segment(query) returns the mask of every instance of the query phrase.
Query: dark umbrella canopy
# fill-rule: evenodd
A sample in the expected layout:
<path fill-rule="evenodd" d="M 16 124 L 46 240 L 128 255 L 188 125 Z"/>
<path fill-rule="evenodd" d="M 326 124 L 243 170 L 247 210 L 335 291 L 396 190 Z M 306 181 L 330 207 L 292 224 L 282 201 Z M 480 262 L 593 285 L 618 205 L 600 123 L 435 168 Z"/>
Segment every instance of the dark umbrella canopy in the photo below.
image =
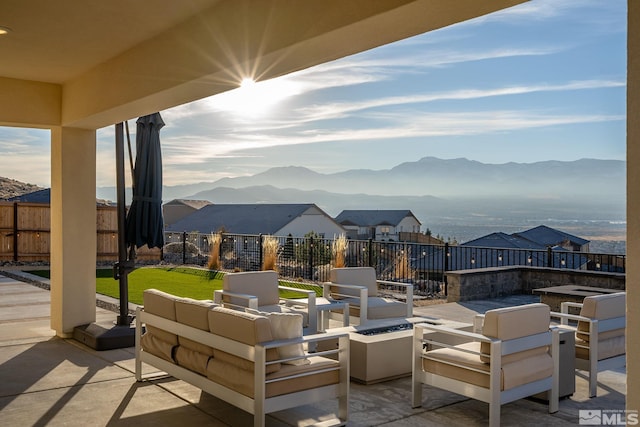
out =
<path fill-rule="evenodd" d="M 163 246 L 164 242 L 162 207 L 162 161 L 159 130 L 165 125 L 159 113 L 156 113 L 141 117 L 137 120 L 136 143 L 136 157 L 133 178 L 133 199 L 126 220 L 126 244 L 139 248 L 146 244 L 150 248 Z"/>

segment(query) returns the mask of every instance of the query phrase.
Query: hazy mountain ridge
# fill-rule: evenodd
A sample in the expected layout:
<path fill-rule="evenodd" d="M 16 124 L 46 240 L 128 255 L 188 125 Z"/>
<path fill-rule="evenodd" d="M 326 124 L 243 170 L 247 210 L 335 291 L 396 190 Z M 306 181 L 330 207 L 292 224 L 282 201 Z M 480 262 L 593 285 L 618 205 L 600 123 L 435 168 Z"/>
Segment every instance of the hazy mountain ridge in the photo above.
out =
<path fill-rule="evenodd" d="M 213 182 L 213 187 L 241 188 L 258 185 L 272 185 L 279 188 L 289 188 L 293 181 L 299 190 L 324 190 L 336 193 L 353 194 L 361 193 L 393 196 L 402 195 L 447 197 L 492 196 L 584 196 L 604 193 L 609 197 L 625 198 L 626 165 L 624 161 L 584 159 L 569 162 L 551 161 L 523 163 L 487 164 L 462 158 L 448 160 L 426 157 L 414 162 L 406 162 L 387 170 L 374 170 L 360 169 L 328 174 L 323 174 L 301 167 L 278 167 L 250 176 L 223 179 Z"/>
<path fill-rule="evenodd" d="M 448 199 L 454 198 L 503 197 L 547 198 L 574 197 L 606 198 L 617 203 L 626 199 L 626 162 L 617 160 L 583 159 L 569 162 L 563 161 L 549 161 L 530 163 L 487 164 L 462 158 L 445 160 L 433 157 L 425 157 L 414 162 L 406 162 L 386 170 L 355 169 L 336 173 L 324 174 L 299 166 L 275 167 L 254 175 L 231 178 L 223 178 L 217 181 L 173 186 L 165 185 L 163 189 L 164 202 L 179 198 L 189 198 L 201 192 L 220 187 L 241 189 L 247 187 L 268 185 L 278 188 L 290 188 L 294 182 L 297 190 L 318 190 L 343 194 L 363 194 L 387 196 L 433 196 Z M 96 194 L 99 198 L 115 200 L 115 187 L 99 187 Z"/>

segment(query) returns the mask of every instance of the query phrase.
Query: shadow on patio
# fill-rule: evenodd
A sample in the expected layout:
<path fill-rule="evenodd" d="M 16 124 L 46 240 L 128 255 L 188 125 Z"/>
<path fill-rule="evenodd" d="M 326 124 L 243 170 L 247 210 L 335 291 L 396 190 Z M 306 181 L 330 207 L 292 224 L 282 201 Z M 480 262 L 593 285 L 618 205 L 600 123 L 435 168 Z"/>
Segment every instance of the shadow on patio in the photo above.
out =
<path fill-rule="evenodd" d="M 142 383 L 134 381 L 134 348 L 97 352 L 75 341 L 56 338 L 50 329 L 48 313 L 43 310 L 49 298 L 48 291 L 0 275 L 0 413 L 4 425 L 19 426 L 65 425 L 74 426 L 98 425 L 119 426 L 147 425 L 180 426 L 185 425 L 244 426 L 252 424 L 252 416 L 181 381 L 165 377 Z M 406 377 L 369 385 L 351 382 L 350 426 L 487 425 L 489 405 L 454 394 L 425 386 L 423 408 L 411 409 L 411 379 Z M 502 425 L 578 425 L 579 410 L 625 410 L 626 370 L 618 369 L 599 374 L 598 397 L 589 399 L 586 376 L 579 372 L 576 378 L 576 391 L 571 397 L 560 400 L 560 411 L 551 415 L 547 413 L 547 404 L 531 399 L 524 399 L 502 406 Z M 450 316 L 450 320 L 467 321 L 475 314 L 497 306 L 524 303 L 536 297 L 517 296 L 503 299 L 460 304 L 451 303 L 416 308 L 416 315 L 434 317 Z M 267 426 L 306 426 L 318 421 L 321 414 L 329 413 L 334 401 L 274 413 L 267 417 Z M 109 318 L 113 313 L 98 308 L 97 317 Z"/>

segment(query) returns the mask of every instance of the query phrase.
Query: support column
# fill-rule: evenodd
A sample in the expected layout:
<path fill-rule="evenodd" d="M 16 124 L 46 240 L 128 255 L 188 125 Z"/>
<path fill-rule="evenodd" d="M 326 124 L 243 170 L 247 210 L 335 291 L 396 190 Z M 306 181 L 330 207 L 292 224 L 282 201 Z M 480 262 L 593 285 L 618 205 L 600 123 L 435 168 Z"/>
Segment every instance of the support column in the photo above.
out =
<path fill-rule="evenodd" d="M 59 337 L 69 338 L 73 335 L 74 327 L 94 322 L 96 318 L 96 282 L 95 278 L 97 241 L 96 231 L 96 132 L 92 130 L 60 127 L 55 127 L 51 132 L 51 325 Z"/>
<path fill-rule="evenodd" d="M 626 278 L 627 306 L 627 331 L 626 335 L 627 345 L 627 392 L 626 409 L 640 411 L 640 359 L 638 355 L 640 351 L 640 334 L 637 329 L 640 324 L 640 312 L 637 308 L 640 304 L 640 236 L 640 82 L 640 3 L 636 0 L 628 0 L 627 79 L 627 250 Z"/>

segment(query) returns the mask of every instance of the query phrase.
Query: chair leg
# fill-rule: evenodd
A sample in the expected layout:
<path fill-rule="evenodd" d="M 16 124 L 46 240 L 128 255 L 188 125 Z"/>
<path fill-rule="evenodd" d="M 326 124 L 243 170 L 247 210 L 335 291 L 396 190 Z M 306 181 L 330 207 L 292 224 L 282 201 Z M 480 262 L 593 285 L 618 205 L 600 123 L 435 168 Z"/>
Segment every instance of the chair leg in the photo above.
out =
<path fill-rule="evenodd" d="M 414 378 L 412 382 L 412 408 L 417 408 L 422 406 L 422 383 L 418 380 Z"/>
<path fill-rule="evenodd" d="M 597 371 L 589 371 L 588 375 L 589 387 L 589 398 L 596 397 L 597 393 Z"/>
<path fill-rule="evenodd" d="M 489 426 L 492 427 L 500 427 L 500 417 L 501 405 L 499 401 L 497 402 L 490 402 L 489 405 Z"/>

